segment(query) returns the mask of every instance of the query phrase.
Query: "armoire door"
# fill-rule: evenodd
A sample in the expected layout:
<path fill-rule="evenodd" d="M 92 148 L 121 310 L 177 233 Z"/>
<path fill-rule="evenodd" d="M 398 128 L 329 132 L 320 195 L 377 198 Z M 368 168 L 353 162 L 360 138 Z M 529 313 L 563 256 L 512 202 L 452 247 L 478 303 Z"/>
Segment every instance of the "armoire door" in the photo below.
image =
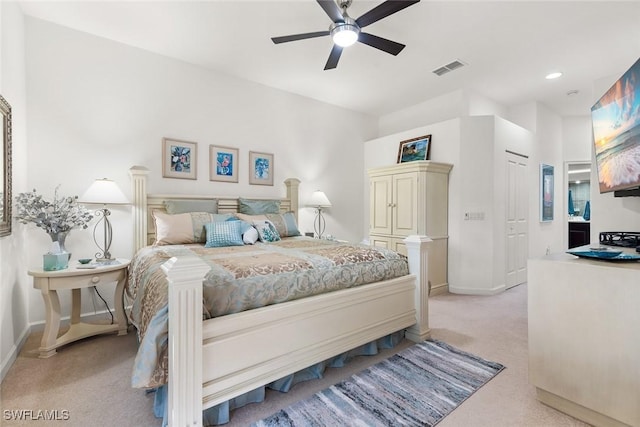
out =
<path fill-rule="evenodd" d="M 396 236 L 408 236 L 413 234 L 417 234 L 418 228 L 417 224 L 418 220 L 418 202 L 419 198 L 417 193 L 418 181 L 418 173 L 406 173 L 393 175 L 393 200 L 392 202 L 393 212 L 392 216 L 393 220 L 393 234 Z"/>
<path fill-rule="evenodd" d="M 370 185 L 370 233 L 388 234 L 392 234 L 392 176 L 383 176 L 371 178 Z"/>

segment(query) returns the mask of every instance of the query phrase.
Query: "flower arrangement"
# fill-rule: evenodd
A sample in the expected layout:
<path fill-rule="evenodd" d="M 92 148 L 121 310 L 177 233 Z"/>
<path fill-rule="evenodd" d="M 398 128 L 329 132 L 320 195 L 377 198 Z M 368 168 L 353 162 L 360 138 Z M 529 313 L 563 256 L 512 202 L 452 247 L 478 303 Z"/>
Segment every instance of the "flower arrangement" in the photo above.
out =
<path fill-rule="evenodd" d="M 93 218 L 93 214 L 83 206 L 78 204 L 78 196 L 68 197 L 59 197 L 58 193 L 59 186 L 55 188 L 54 198 L 52 202 L 46 200 L 34 190 L 31 192 L 19 193 L 16 198 L 17 215 L 16 216 L 19 222 L 24 224 L 33 223 L 38 227 L 42 229 L 49 234 L 54 234 L 69 231 L 74 228 L 79 227 L 86 229 L 89 223 Z"/>

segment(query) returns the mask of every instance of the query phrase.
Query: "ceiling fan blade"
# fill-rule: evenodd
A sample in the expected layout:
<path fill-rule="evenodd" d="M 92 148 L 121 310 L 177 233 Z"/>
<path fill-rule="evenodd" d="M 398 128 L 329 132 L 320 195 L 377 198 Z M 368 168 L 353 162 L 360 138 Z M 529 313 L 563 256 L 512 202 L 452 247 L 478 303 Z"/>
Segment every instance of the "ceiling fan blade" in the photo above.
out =
<path fill-rule="evenodd" d="M 388 0 L 360 16 L 356 21 L 357 25 L 361 28 L 365 27 L 408 7 L 420 1 L 421 0 Z"/>
<path fill-rule="evenodd" d="M 272 41 L 276 44 L 300 40 L 330 35 L 329 31 L 318 31 L 320 32 L 305 33 L 293 35 L 276 37 L 271 37 Z"/>
<path fill-rule="evenodd" d="M 358 37 L 358 41 L 365 44 L 378 49 L 386 52 L 395 56 L 399 54 L 403 49 L 405 45 L 383 38 L 370 34 L 361 32 Z"/>
<path fill-rule="evenodd" d="M 339 46 L 334 44 L 326 64 L 324 70 L 332 69 L 336 68 L 342 52 L 343 48 Z"/>
<path fill-rule="evenodd" d="M 334 0 L 317 0 L 317 2 L 334 23 L 339 22 L 344 22 L 344 18 L 340 9 L 337 4 Z"/>

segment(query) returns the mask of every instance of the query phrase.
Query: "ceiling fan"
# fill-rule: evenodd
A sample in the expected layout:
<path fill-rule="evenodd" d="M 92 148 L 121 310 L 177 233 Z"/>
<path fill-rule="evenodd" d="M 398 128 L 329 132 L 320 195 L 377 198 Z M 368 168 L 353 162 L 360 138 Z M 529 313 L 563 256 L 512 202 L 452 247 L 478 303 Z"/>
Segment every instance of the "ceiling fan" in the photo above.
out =
<path fill-rule="evenodd" d="M 352 45 L 357 41 L 396 56 L 401 52 L 405 45 L 361 31 L 361 29 L 414 4 L 421 0 L 387 0 L 356 19 L 351 18 L 347 13 L 348 7 L 352 4 L 352 0 L 316 0 L 332 21 L 329 30 L 277 37 L 273 37 L 272 41 L 276 44 L 331 35 L 334 44 L 326 64 L 324 70 L 336 68 L 342 52 L 343 48 Z"/>

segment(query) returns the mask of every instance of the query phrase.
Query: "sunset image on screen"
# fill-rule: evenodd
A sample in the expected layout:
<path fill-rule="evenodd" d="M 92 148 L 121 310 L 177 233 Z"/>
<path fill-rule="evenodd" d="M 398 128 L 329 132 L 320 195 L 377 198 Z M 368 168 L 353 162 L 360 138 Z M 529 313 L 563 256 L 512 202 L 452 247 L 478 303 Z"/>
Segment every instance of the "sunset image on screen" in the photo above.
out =
<path fill-rule="evenodd" d="M 640 185 L 640 87 L 637 82 L 640 75 L 640 59 L 600 98 L 592 108 L 592 116 L 594 143 L 599 180 L 600 192 L 606 192 Z"/>

